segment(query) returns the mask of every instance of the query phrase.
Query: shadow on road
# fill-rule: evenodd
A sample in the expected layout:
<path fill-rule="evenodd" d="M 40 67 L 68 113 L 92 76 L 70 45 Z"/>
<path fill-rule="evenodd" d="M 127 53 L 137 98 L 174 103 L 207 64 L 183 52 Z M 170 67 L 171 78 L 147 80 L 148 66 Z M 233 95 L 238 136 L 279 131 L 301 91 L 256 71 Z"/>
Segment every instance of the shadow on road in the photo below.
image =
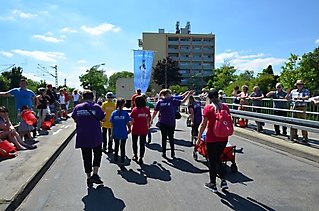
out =
<path fill-rule="evenodd" d="M 156 161 L 153 162 L 153 163 L 149 165 L 145 164 L 140 165 L 141 169 L 136 169 L 139 171 L 148 178 L 156 179 L 164 181 L 170 181 L 171 179 L 171 175 L 170 171 L 164 168 L 161 164 Z"/>
<path fill-rule="evenodd" d="M 226 175 L 227 180 L 232 183 L 240 183 L 245 184 L 245 182 L 249 182 L 254 181 L 254 180 L 248 177 L 240 172 L 236 172 L 236 173 L 231 172 L 231 171 L 230 167 L 227 167 L 226 172 L 227 172 Z"/>
<path fill-rule="evenodd" d="M 233 210 L 248 210 L 261 211 L 265 210 L 269 211 L 273 211 L 275 210 L 249 197 L 245 198 L 242 197 L 234 193 L 228 192 L 229 191 L 225 191 L 222 193 L 218 192 L 217 195 L 221 198 L 221 202 Z"/>
<path fill-rule="evenodd" d="M 119 211 L 124 209 L 125 208 L 125 204 L 123 200 L 116 198 L 115 197 L 111 189 L 102 185 L 100 185 L 95 188 L 91 187 L 92 188 L 88 188 L 88 194 L 82 198 L 83 203 L 85 204 L 85 208 L 82 210 L 89 211 L 102 211 L 106 210 Z"/>
<path fill-rule="evenodd" d="M 194 173 L 205 173 L 209 171 L 208 169 L 200 169 L 194 166 L 194 165 L 187 161 L 181 158 L 177 158 L 173 159 L 169 159 L 166 161 L 164 161 L 162 162 L 170 166 L 185 172 Z"/>
<path fill-rule="evenodd" d="M 187 141 L 183 139 L 175 139 L 174 142 L 176 145 L 188 147 L 192 147 L 193 146 L 190 140 Z"/>
<path fill-rule="evenodd" d="M 147 179 L 144 175 L 137 172 L 136 172 L 132 169 L 127 170 L 123 165 L 121 168 L 121 170 L 118 170 L 118 174 L 122 176 L 122 178 L 126 180 L 127 182 L 134 183 L 139 185 L 143 185 L 147 184 Z"/>
<path fill-rule="evenodd" d="M 160 144 L 156 143 L 149 143 L 151 144 L 146 144 L 146 147 L 151 150 L 156 150 L 154 151 L 162 152 L 162 148 Z"/>

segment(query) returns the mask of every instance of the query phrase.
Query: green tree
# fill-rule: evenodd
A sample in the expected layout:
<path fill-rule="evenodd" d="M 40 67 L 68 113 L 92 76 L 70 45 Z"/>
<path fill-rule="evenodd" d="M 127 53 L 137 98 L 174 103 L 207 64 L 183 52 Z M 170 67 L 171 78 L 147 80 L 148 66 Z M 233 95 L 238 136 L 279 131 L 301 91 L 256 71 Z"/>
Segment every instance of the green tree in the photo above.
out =
<path fill-rule="evenodd" d="M 135 75 L 131 72 L 127 71 L 123 71 L 119 72 L 112 74 L 109 78 L 107 90 L 109 91 L 116 92 L 116 81 L 120 78 L 133 78 L 134 76 Z"/>
<path fill-rule="evenodd" d="M 23 68 L 21 67 L 14 67 L 10 70 L 12 71 L 6 71 L 2 73 L 2 76 L 6 78 L 9 82 L 9 87 L 10 85 L 9 89 L 20 87 L 19 86 L 20 81 L 23 76 L 22 74 L 23 72 Z"/>
<path fill-rule="evenodd" d="M 92 67 L 92 68 L 87 70 L 86 73 L 87 74 L 83 74 L 79 77 L 81 84 L 81 86 L 85 89 L 89 89 L 93 91 L 96 91 L 96 95 L 97 97 L 102 96 L 106 93 L 106 86 L 108 81 L 108 77 L 104 73 L 102 70 L 98 70 L 96 67 Z"/>
<path fill-rule="evenodd" d="M 228 64 L 224 64 L 219 68 L 215 69 L 215 71 L 211 78 L 208 82 L 207 86 L 211 88 L 213 87 L 214 88 L 218 90 L 222 89 L 223 90 L 229 86 L 230 84 L 236 80 L 236 76 L 234 74 L 236 71 L 236 69 L 232 66 Z"/>
<path fill-rule="evenodd" d="M 182 93 L 183 93 L 187 91 L 188 91 L 188 87 L 184 86 L 176 85 L 171 85 L 169 88 L 173 93 L 174 91 L 179 94 Z"/>
<path fill-rule="evenodd" d="M 279 81 L 283 84 L 284 88 L 288 88 L 289 89 L 294 87 L 294 83 L 299 79 L 300 75 L 298 72 L 300 59 L 297 54 L 291 54 L 288 60 L 282 68 L 282 71 L 279 78 Z"/>
<path fill-rule="evenodd" d="M 28 85 L 28 89 L 32 90 L 34 93 L 37 93 L 37 91 L 40 86 L 40 82 L 34 81 L 31 79 L 27 79 Z"/>
<path fill-rule="evenodd" d="M 242 73 L 241 73 L 237 76 L 235 76 L 235 79 L 233 83 L 232 83 L 224 89 L 224 91 L 227 96 L 231 96 L 231 94 L 235 86 L 239 86 L 240 90 L 243 85 L 247 85 L 249 87 L 250 91 L 251 89 L 254 85 L 254 79 L 255 79 L 254 75 L 254 71 L 251 71 L 247 70 Z"/>
<path fill-rule="evenodd" d="M 5 77 L 1 75 L 0 76 L 0 91 L 5 91 L 9 90 L 9 85 L 10 87 L 8 79 Z"/>
<path fill-rule="evenodd" d="M 282 68 L 282 72 L 279 78 L 280 82 L 287 88 L 294 88 L 295 82 L 298 80 L 302 80 L 305 84 L 306 88 L 308 88 L 311 93 L 316 93 L 319 89 L 319 48 L 315 48 L 313 52 L 305 53 L 300 57 L 294 54 L 291 54 L 288 60 Z"/>
<path fill-rule="evenodd" d="M 154 70 L 153 73 L 152 77 L 156 84 L 161 85 L 163 88 L 164 86 L 168 87 L 171 85 L 179 85 L 181 81 L 181 75 L 179 72 L 179 68 L 178 63 L 170 58 L 171 57 L 166 57 L 159 61 L 153 69 Z"/>
<path fill-rule="evenodd" d="M 264 69 L 263 70 L 262 72 L 257 74 L 257 77 L 253 80 L 253 84 L 259 86 L 259 87 L 264 94 L 270 92 L 268 91 L 273 90 L 275 89 L 275 85 L 277 82 L 277 77 L 275 77 L 273 70 L 272 65 L 268 65 L 268 67 Z"/>

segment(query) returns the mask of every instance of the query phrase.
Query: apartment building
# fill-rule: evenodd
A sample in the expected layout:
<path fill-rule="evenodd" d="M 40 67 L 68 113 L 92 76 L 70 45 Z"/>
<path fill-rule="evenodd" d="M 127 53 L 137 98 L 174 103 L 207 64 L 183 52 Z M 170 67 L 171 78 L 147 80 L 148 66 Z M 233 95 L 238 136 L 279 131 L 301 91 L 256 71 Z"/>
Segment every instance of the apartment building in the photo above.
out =
<path fill-rule="evenodd" d="M 199 88 L 206 84 L 205 78 L 211 75 L 215 67 L 215 35 L 211 33 L 209 34 L 191 34 L 189 21 L 184 28 L 179 28 L 179 21 L 176 24 L 176 29 L 175 33 L 165 33 L 165 29 L 159 29 L 157 33 L 147 32 L 143 32 L 141 41 L 139 39 L 139 46 L 143 48 L 143 50 L 154 50 L 155 52 L 153 67 L 157 64 L 158 61 L 168 56 L 170 57 L 179 63 L 180 71 L 182 76 L 181 85 L 187 86 L 191 88 Z"/>

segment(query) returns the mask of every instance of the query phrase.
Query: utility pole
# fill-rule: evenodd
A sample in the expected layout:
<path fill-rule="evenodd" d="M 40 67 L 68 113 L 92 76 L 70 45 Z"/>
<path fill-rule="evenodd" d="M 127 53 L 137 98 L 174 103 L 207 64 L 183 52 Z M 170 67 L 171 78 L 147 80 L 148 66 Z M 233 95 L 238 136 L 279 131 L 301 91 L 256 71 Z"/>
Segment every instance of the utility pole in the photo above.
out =
<path fill-rule="evenodd" d="M 55 75 L 51 74 L 48 70 L 47 71 L 45 67 L 40 65 L 39 63 L 37 68 L 50 75 L 55 78 L 55 86 L 58 87 L 58 80 L 57 69 L 57 65 L 53 66 L 49 66 L 54 69 L 55 69 Z"/>
<path fill-rule="evenodd" d="M 53 66 L 50 67 L 54 69 L 55 69 L 55 77 L 54 75 L 55 79 L 55 85 L 57 89 L 58 85 L 58 78 L 57 69 L 57 65 Z"/>

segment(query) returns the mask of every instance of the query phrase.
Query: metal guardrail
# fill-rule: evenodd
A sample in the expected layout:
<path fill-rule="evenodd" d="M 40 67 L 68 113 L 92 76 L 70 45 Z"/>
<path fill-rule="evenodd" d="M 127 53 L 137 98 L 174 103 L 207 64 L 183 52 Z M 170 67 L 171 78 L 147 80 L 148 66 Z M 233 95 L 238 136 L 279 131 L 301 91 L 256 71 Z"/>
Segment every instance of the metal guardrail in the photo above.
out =
<path fill-rule="evenodd" d="M 319 110 L 319 106 L 315 106 L 311 107 L 311 111 L 307 111 L 305 112 L 297 110 L 273 108 L 273 101 L 276 101 L 276 99 L 263 98 L 263 102 L 266 102 L 267 107 L 261 106 L 241 105 L 245 108 L 251 109 L 256 108 L 260 109 L 267 112 L 263 113 L 259 113 L 251 111 L 237 110 L 232 108 L 241 106 L 240 104 L 229 103 L 225 103 L 230 107 L 230 111 L 232 116 L 237 118 L 241 118 L 251 120 L 259 122 L 263 122 L 275 125 L 283 126 L 296 129 L 303 130 L 315 133 L 319 133 L 319 112 L 317 112 Z M 311 119 L 304 119 L 296 118 L 292 117 L 291 113 L 305 113 L 309 116 L 316 117 Z M 272 112 L 276 110 L 281 111 L 286 111 L 289 115 L 286 117 L 274 115 Z M 187 113 L 187 106 L 182 104 L 181 108 Z M 290 104 L 290 101 L 278 99 L 277 101 L 284 101 Z M 233 100 L 233 97 L 228 97 L 227 100 Z M 202 101 L 202 105 L 205 105 L 204 101 Z M 317 108 L 317 111 L 314 109 L 312 108 Z M 312 102 L 310 101 L 304 101 L 307 102 Z"/>

